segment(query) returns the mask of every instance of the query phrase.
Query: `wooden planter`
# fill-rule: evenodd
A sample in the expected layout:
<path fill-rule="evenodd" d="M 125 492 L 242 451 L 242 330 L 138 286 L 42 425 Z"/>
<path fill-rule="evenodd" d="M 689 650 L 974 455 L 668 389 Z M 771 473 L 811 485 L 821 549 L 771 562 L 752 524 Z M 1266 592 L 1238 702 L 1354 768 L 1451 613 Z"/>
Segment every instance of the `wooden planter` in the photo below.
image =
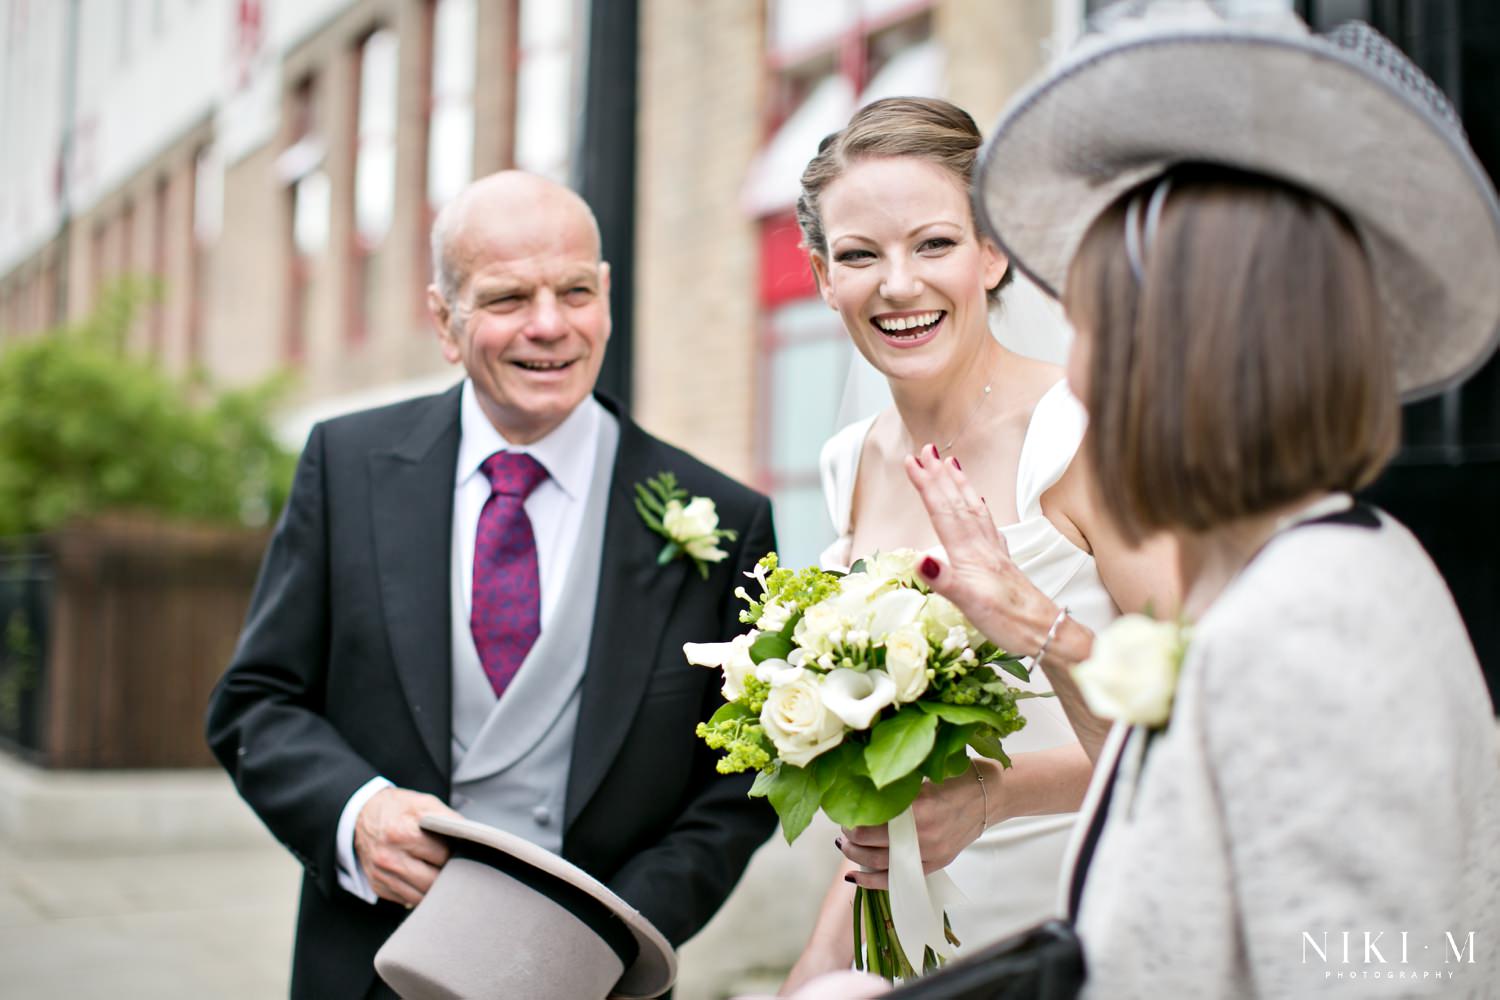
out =
<path fill-rule="evenodd" d="M 43 663 L 35 700 L 40 717 L 37 763 L 56 768 L 161 768 L 211 766 L 214 762 L 203 740 L 203 722 L 208 696 L 231 657 L 269 533 L 165 522 L 145 516 L 115 515 L 74 523 L 48 537 L 44 545 L 52 560 L 50 611 Z"/>

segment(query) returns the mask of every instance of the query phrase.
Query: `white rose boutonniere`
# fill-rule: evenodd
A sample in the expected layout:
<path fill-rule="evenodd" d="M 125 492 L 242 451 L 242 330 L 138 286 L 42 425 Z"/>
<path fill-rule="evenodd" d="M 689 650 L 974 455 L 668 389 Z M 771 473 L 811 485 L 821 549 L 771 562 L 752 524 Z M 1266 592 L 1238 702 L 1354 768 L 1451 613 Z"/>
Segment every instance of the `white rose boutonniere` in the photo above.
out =
<path fill-rule="evenodd" d="M 705 497 L 691 497 L 678 486 L 675 474 L 662 471 L 656 476 L 635 485 L 637 510 L 649 529 L 668 540 L 658 556 L 658 564 L 662 565 L 684 555 L 692 560 L 703 578 L 708 578 L 709 564 L 722 561 L 728 554 L 716 544 L 722 540 L 734 541 L 737 537 L 735 530 L 719 528 L 717 511 L 713 501 Z"/>
<path fill-rule="evenodd" d="M 1170 715 L 1178 677 L 1188 640 L 1188 629 L 1177 623 L 1156 621 L 1144 615 L 1128 614 L 1114 621 L 1096 636 L 1091 656 L 1073 671 L 1073 677 L 1090 709 L 1100 717 L 1156 728 L 1165 724 Z"/>

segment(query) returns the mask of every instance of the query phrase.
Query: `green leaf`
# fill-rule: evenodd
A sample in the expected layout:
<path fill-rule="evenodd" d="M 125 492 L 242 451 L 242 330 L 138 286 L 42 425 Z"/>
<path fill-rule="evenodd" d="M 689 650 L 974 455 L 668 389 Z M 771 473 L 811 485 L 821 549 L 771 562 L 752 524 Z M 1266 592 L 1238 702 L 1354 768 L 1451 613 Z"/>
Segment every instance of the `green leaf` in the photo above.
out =
<path fill-rule="evenodd" d="M 747 796 L 755 798 L 768 796 L 772 784 L 775 778 L 775 770 L 758 772 Z"/>
<path fill-rule="evenodd" d="M 728 702 L 719 707 L 711 717 L 709 721 L 709 725 L 716 725 L 722 722 L 739 719 L 754 718 L 754 714 L 745 706 L 738 702 Z"/>
<path fill-rule="evenodd" d="M 639 515 L 649 528 L 654 532 L 660 534 L 665 534 L 665 529 L 661 522 L 653 512 L 652 513 L 638 497 L 635 501 L 635 506 Z"/>
<path fill-rule="evenodd" d="M 979 726 L 968 740 L 969 745 L 982 755 L 988 758 L 999 761 L 1004 767 L 1011 767 L 1011 760 L 1003 749 L 1001 741 L 995 729 L 989 726 Z"/>
<path fill-rule="evenodd" d="M 877 788 L 868 777 L 850 776 L 838 782 L 823 794 L 821 805 L 825 813 L 836 823 L 843 826 L 864 826 L 884 824 L 908 808 L 921 790 L 922 774 L 914 771 L 882 788 Z"/>
<path fill-rule="evenodd" d="M 922 772 L 929 780 L 940 782 L 961 772 L 955 769 L 968 766 L 967 746 L 970 736 L 980 728 L 979 724 L 960 726 L 945 723 L 940 725 L 931 751 L 921 765 Z"/>
<path fill-rule="evenodd" d="M 790 639 L 780 634 L 762 634 L 755 639 L 750 648 L 750 655 L 752 662 L 758 665 L 763 662 L 770 659 L 784 659 L 793 651 L 794 645 Z"/>
<path fill-rule="evenodd" d="M 864 743 L 847 737 L 844 742 L 814 759 L 809 766 L 814 773 L 821 794 L 825 794 L 837 783 L 848 777 L 869 777 L 869 772 L 864 757 Z"/>
<path fill-rule="evenodd" d="M 639 483 L 635 487 L 638 502 L 658 516 L 665 514 L 665 504 Z"/>
<path fill-rule="evenodd" d="M 1000 731 L 1007 731 L 1012 727 L 1001 714 L 990 708 L 979 705 L 955 705 L 933 702 L 919 702 L 918 706 L 922 711 L 957 725 L 966 725 L 972 723 L 981 723 L 991 726 Z"/>
<path fill-rule="evenodd" d="M 665 545 L 658 555 L 657 560 L 657 565 L 665 565 L 678 556 L 682 551 L 682 547 L 674 541 Z"/>
<path fill-rule="evenodd" d="M 939 721 L 938 716 L 907 708 L 892 717 L 884 720 L 873 727 L 870 741 L 864 752 L 874 786 L 882 788 L 911 773 L 922 763 L 932 749 Z"/>
<path fill-rule="evenodd" d="M 849 574 L 864 573 L 867 568 L 867 563 L 865 559 L 862 558 L 856 561 L 850 566 Z"/>
<path fill-rule="evenodd" d="M 1018 661 L 1012 660 L 998 660 L 992 661 L 993 665 L 998 665 L 1001 669 L 1023 681 L 1030 681 L 1030 671 Z"/>
<path fill-rule="evenodd" d="M 781 762 L 767 788 L 767 797 L 780 818 L 784 836 L 790 845 L 807 826 L 819 808 L 820 798 L 816 780 L 809 770 Z"/>

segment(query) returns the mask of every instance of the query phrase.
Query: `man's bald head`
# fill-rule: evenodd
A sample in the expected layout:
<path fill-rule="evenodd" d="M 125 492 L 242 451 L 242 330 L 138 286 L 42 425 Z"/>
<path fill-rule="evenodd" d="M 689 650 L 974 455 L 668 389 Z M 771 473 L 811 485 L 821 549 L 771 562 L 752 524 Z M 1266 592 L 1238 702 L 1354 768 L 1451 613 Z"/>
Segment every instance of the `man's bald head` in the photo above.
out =
<path fill-rule="evenodd" d="M 587 203 L 574 191 L 545 177 L 519 170 L 504 170 L 475 180 L 439 211 L 431 230 L 431 247 L 434 282 L 443 298 L 452 303 L 467 274 L 468 262 L 460 248 L 468 222 L 474 218 L 505 219 L 516 227 L 536 226 L 544 229 L 577 226 L 587 227 L 596 262 L 601 254 L 601 241 L 597 221 Z"/>

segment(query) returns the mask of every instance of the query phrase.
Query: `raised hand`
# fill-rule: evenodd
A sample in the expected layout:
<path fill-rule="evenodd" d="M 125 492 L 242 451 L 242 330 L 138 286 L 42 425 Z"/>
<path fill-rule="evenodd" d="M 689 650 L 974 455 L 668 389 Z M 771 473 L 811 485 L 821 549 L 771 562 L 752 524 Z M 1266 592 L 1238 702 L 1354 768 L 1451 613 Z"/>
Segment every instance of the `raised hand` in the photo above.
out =
<path fill-rule="evenodd" d="M 354 846 L 357 859 L 376 895 L 411 908 L 421 901 L 450 855 L 446 841 L 423 830 L 419 823 L 421 816 L 434 813 L 457 818 L 461 816 L 435 796 L 399 788 L 386 788 L 372 796 L 360 811 L 355 824 Z"/>
<path fill-rule="evenodd" d="M 905 469 L 927 512 L 945 553 L 927 556 L 920 568 L 927 585 L 953 602 L 989 639 L 1007 651 L 1029 656 L 1039 648 L 1059 610 L 1017 567 L 982 498 L 976 494 L 954 459 L 941 459 L 935 446 L 928 444 L 919 455 L 905 459 Z"/>

